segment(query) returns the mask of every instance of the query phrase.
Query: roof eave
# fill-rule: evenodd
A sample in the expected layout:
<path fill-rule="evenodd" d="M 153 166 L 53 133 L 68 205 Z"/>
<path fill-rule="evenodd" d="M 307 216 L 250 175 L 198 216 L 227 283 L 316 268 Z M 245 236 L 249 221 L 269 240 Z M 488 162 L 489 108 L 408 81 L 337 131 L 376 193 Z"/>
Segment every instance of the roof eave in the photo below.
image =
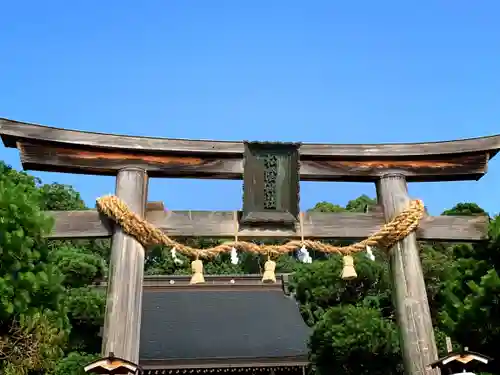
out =
<path fill-rule="evenodd" d="M 168 360 L 164 359 L 152 360 L 141 360 L 140 365 L 145 370 L 170 370 L 193 369 L 237 368 L 280 367 L 304 367 L 309 365 L 308 354 L 286 357 L 272 357 L 250 358 L 210 358 L 182 359 Z"/>

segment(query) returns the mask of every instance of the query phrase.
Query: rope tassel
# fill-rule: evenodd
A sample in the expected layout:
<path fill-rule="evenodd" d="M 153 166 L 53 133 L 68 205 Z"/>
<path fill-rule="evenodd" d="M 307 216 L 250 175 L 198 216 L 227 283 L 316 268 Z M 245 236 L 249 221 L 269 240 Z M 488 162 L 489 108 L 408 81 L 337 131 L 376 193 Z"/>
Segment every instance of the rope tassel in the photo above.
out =
<path fill-rule="evenodd" d="M 199 259 L 195 259 L 197 260 L 192 261 L 191 265 L 193 274 L 191 279 L 190 284 L 195 284 L 204 283 L 205 281 L 203 274 L 203 264 L 201 260 Z"/>
<path fill-rule="evenodd" d="M 343 258 L 343 269 L 342 274 L 341 276 L 343 280 L 351 280 L 356 278 L 357 274 L 354 267 L 354 260 L 352 256 L 348 255 L 344 255 Z"/>
<path fill-rule="evenodd" d="M 262 281 L 264 283 L 276 283 L 276 279 L 275 272 L 276 263 L 269 258 L 268 259 L 264 266 L 264 271 Z"/>

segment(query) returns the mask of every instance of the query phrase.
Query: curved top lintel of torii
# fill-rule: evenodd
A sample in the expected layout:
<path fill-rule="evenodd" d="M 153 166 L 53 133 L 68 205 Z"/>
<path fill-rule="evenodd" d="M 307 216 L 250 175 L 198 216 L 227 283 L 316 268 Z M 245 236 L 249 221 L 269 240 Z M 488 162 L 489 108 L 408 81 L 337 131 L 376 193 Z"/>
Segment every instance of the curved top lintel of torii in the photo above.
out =
<path fill-rule="evenodd" d="M 0 135 L 6 147 L 16 147 L 16 142 L 20 140 L 39 142 L 52 142 L 70 145 L 96 147 L 123 150 L 134 150 L 138 151 L 192 153 L 213 154 L 219 156 L 244 154 L 244 142 L 225 141 L 175 139 L 152 137 L 131 136 L 71 130 L 0 118 Z M 330 157 L 334 156 L 343 157 L 383 157 L 406 156 L 441 155 L 459 153 L 488 152 L 495 153 L 500 149 L 500 134 L 482 137 L 449 141 L 414 143 L 364 144 L 321 144 L 307 143 L 301 144 L 300 149 L 301 156 L 310 157 Z"/>
<path fill-rule="evenodd" d="M 145 169 L 151 177 L 171 177 L 225 179 L 241 179 L 243 174 L 243 158 L 246 142 L 157 138 L 98 133 L 64 129 L 0 118 L 0 136 L 5 146 L 19 149 L 23 167 L 28 170 L 108 175 L 116 175 L 121 168 L 132 166 Z M 484 137 L 442 142 L 374 144 L 321 144 L 305 143 L 299 144 L 300 158 L 300 179 L 306 181 L 341 181 L 372 182 L 384 175 L 396 173 L 405 175 L 408 182 L 467 180 L 476 180 L 486 173 L 488 161 L 500 150 L 500 134 Z"/>

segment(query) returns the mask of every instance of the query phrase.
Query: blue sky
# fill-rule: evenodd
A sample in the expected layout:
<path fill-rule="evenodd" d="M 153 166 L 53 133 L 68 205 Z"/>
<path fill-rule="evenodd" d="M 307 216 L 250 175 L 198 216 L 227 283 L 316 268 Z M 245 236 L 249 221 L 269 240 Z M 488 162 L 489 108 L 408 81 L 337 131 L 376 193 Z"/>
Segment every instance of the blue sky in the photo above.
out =
<path fill-rule="evenodd" d="M 500 1 L 352 1 L 243 0 L 95 1 L 31 1 L 4 2 L 0 7 L 2 18 L 0 25 L 0 117 L 73 129 L 137 135 L 220 140 L 273 140 L 329 143 L 375 143 L 449 140 L 500 133 Z M 163 200 L 169 209 L 236 209 L 241 207 L 241 181 L 161 180 L 154 179 L 151 184 L 149 200 Z M 500 212 L 500 160 L 499 156 L 490 162 L 489 173 L 478 182 L 410 184 L 410 194 L 423 199 L 434 215 L 460 201 L 475 201 L 491 213 Z M 303 210 L 322 200 L 342 204 L 364 193 L 374 196 L 373 184 L 311 182 L 302 184 L 301 199 Z M 35 173 L 45 181 L 72 184 L 92 207 L 97 196 L 113 192 L 114 178 L 63 174 Z M 20 165 L 17 150 L 0 147 L 0 158 L 19 169 Z"/>

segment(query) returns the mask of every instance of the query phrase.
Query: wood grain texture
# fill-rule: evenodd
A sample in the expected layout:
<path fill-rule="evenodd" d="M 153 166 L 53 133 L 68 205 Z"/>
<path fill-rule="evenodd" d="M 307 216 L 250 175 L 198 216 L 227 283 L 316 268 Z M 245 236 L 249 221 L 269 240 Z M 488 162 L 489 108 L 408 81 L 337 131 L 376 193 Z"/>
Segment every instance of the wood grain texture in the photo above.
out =
<path fill-rule="evenodd" d="M 243 215 L 240 222 L 247 224 L 292 224 L 298 219 L 300 182 L 299 171 L 299 156 L 297 144 L 269 143 L 245 143 L 243 183 Z"/>
<path fill-rule="evenodd" d="M 235 155 L 231 157 L 219 157 L 212 155 L 187 155 L 104 149 L 94 147 L 88 148 L 43 144 L 36 144 L 22 141 L 18 144 L 24 169 L 31 170 L 108 175 L 116 175 L 119 170 L 127 166 L 133 166 L 145 169 L 150 177 L 210 178 L 215 179 L 243 179 L 243 155 Z M 478 180 L 487 170 L 488 155 L 483 152 L 470 154 L 431 155 L 415 157 L 384 157 L 366 156 L 354 158 L 347 156 L 341 158 L 337 157 L 309 159 L 305 155 L 300 154 L 300 179 L 304 181 L 343 181 L 374 182 L 381 176 L 390 172 L 403 173 L 410 182 L 462 180 Z"/>
<path fill-rule="evenodd" d="M 179 237 L 232 238 L 235 232 L 234 211 L 147 211 L 146 218 L 149 222 L 166 232 L 169 236 Z M 382 226 L 385 222 L 384 214 L 378 210 L 368 213 L 324 213 L 318 212 L 304 213 L 304 237 L 311 238 L 364 239 Z M 489 219 L 484 216 L 432 216 L 424 218 L 417 233 L 418 238 L 424 240 L 449 241 L 477 241 L 486 239 L 487 228 Z M 55 226 L 50 238 L 88 238 L 107 237 L 112 234 L 112 226 L 109 220 L 94 210 L 86 211 L 48 211 L 47 213 L 55 218 Z M 238 233 L 239 239 L 266 238 L 300 238 L 300 226 L 296 224 L 292 228 L 263 227 L 253 228 L 241 225 Z"/>
<path fill-rule="evenodd" d="M 429 365 L 438 358 L 437 351 L 425 284 L 419 253 L 419 247 L 416 234 L 412 233 L 393 247 L 390 252 L 390 264 L 393 292 L 393 299 L 395 306 L 398 324 L 400 328 L 400 338 L 405 371 L 406 375 L 436 375 L 440 372 L 430 369 Z M 406 209 L 409 205 L 410 200 L 407 191 L 407 186 L 404 176 L 397 175 L 383 177 L 377 184 L 378 201 L 382 203 L 387 221 Z"/>
<path fill-rule="evenodd" d="M 146 203 L 146 212 L 149 211 L 162 211 L 166 210 L 166 207 L 165 207 L 163 202 L 161 201 L 152 201 Z"/>
<path fill-rule="evenodd" d="M 137 363 L 139 359 L 139 351 L 144 270 L 144 249 L 141 244 L 131 237 L 127 235 L 117 226 L 113 226 L 113 232 L 111 254 L 109 270 L 105 319 L 103 334 L 102 355 L 107 356 L 111 351 L 118 357 Z M 118 174 L 116 184 L 116 194 L 128 204 L 130 208 L 140 216 L 144 216 L 147 196 L 148 178 L 144 170 L 130 168 L 122 170 Z"/>
<path fill-rule="evenodd" d="M 70 145 L 92 146 L 117 150 L 124 149 L 142 151 L 159 151 L 163 152 L 211 154 L 219 156 L 231 156 L 243 154 L 244 148 L 243 142 L 172 139 L 116 135 L 70 130 L 52 127 L 0 118 L 0 135 L 6 147 L 16 147 L 16 143 L 21 140 L 41 141 L 63 143 Z M 302 144 L 300 151 L 302 156 L 313 157 L 373 157 L 438 155 L 461 153 L 472 153 L 489 151 L 492 157 L 500 148 L 500 135 L 493 136 L 442 142 L 383 144 Z"/>

